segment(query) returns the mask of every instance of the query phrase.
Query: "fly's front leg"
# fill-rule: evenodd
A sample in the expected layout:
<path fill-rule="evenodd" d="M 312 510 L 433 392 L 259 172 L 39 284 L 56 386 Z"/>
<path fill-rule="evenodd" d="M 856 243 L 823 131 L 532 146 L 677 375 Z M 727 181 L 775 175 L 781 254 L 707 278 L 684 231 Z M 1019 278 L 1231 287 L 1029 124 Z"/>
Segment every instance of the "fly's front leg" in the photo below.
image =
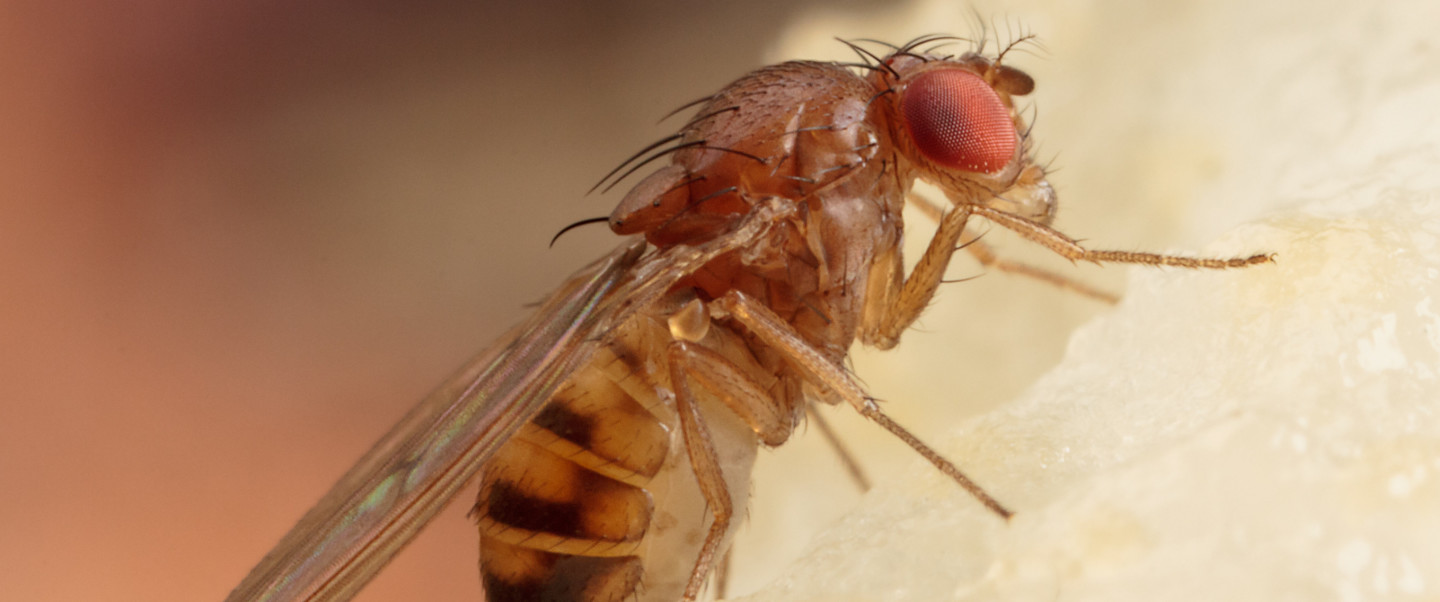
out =
<path fill-rule="evenodd" d="M 866 312 L 879 311 L 878 320 L 865 319 L 861 338 L 880 349 L 891 349 L 898 343 L 900 335 L 914 322 L 928 305 L 943 279 L 950 260 L 956 249 L 972 211 L 970 205 L 958 205 L 942 217 L 937 231 L 914 268 L 905 279 L 898 296 L 893 302 L 866 308 Z"/>
<path fill-rule="evenodd" d="M 1061 289 L 1066 290 L 1112 305 L 1119 303 L 1119 297 L 1112 293 L 1095 288 L 1077 280 L 1042 268 L 1019 262 L 1012 261 L 999 257 L 990 246 L 977 239 L 973 239 L 962 246 L 984 267 L 1007 273 L 1031 278 L 1051 285 Z"/>
<path fill-rule="evenodd" d="M 967 230 L 971 239 L 960 245 L 985 268 L 1030 278 L 1110 304 L 1118 303 L 1119 299 L 1116 295 L 1096 288 L 1077 280 L 1049 270 L 999 257 L 992 247 L 979 240 L 977 233 Z M 924 215 L 938 222 L 943 218 L 944 210 L 941 206 L 926 198 L 912 192 L 906 199 Z"/>
<path fill-rule="evenodd" d="M 1274 261 L 1270 254 L 1257 254 L 1245 257 L 1223 258 L 1205 258 L 1140 252 L 1086 249 L 1064 234 L 1040 223 L 981 205 L 974 205 L 973 213 L 1012 231 L 1031 241 L 1041 245 L 1062 256 L 1073 261 L 1089 261 L 1097 264 L 1108 263 L 1120 263 L 1179 267 L 1197 269 L 1220 269 L 1245 267 Z"/>
<path fill-rule="evenodd" d="M 806 373 L 814 383 L 833 392 L 856 408 L 862 415 L 879 424 L 911 447 L 996 514 L 1007 519 L 1012 513 L 961 472 L 957 467 L 884 414 L 874 400 L 845 369 L 827 359 L 823 353 L 808 342 L 792 327 L 762 304 L 740 292 L 733 290 L 714 302 L 716 307 L 727 313 L 742 324 L 764 343 L 780 352 L 791 364 Z M 958 226 L 963 231 L 963 220 Z"/>

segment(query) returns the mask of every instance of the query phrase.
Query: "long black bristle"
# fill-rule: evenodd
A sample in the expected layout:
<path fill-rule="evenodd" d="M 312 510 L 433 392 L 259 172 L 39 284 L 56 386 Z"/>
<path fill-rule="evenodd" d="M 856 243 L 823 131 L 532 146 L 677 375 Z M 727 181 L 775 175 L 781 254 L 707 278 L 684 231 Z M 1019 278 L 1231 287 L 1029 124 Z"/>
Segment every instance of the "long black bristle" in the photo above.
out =
<path fill-rule="evenodd" d="M 671 111 L 661 118 L 657 123 L 662 122 L 687 109 L 712 101 L 716 96 L 712 94 L 686 103 Z"/>
<path fill-rule="evenodd" d="M 653 150 L 658 147 L 683 137 L 679 133 L 663 138 L 649 145 L 637 152 L 613 169 L 598 181 L 586 194 L 592 193 L 618 172 L 625 168 L 629 164 L 645 154 Z"/>
<path fill-rule="evenodd" d="M 583 226 L 596 223 L 607 222 L 609 217 L 597 217 L 581 220 L 564 227 L 553 236 L 549 244 L 551 249 L 561 236 L 571 230 Z"/>
<path fill-rule="evenodd" d="M 881 58 L 860 46 L 844 39 L 835 38 L 840 42 L 862 56 L 862 59 L 873 59 L 878 66 L 882 67 L 891 74 L 891 76 L 898 80 L 901 76 Z"/>
<path fill-rule="evenodd" d="M 704 146 L 705 141 L 699 140 L 673 146 L 656 152 L 637 163 L 616 178 L 601 191 L 606 193 L 619 183 L 639 169 L 652 162 L 671 153 L 688 148 L 700 146 Z M 670 139 L 672 140 L 679 137 L 679 134 Z M 655 146 L 650 147 L 645 150 L 649 150 Z"/>

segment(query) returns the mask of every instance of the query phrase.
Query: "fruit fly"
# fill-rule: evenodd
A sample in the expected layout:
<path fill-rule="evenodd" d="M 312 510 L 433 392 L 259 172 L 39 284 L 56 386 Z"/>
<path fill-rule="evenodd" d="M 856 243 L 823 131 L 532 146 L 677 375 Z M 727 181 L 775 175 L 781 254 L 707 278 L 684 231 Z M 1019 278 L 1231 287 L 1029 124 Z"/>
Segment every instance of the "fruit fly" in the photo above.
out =
<path fill-rule="evenodd" d="M 699 102 L 696 114 L 677 133 L 633 157 L 617 181 L 659 158 L 670 161 L 634 185 L 607 220 L 613 232 L 633 239 L 570 278 L 537 311 L 410 412 L 350 470 L 228 597 L 232 601 L 346 600 L 354 594 L 477 473 L 481 489 L 473 511 L 479 526 L 482 579 L 489 601 L 695 600 L 725 548 L 749 492 L 749 472 L 757 447 L 782 445 L 798 427 L 809 403 L 846 404 L 902 439 L 1002 519 L 1010 512 L 950 463 L 891 420 L 843 364 L 852 342 L 890 349 L 935 295 L 952 255 L 963 246 L 988 265 L 1100 295 L 1055 274 L 1000 260 L 985 246 L 960 242 L 972 217 L 998 225 L 1074 261 L 1156 264 L 1196 268 L 1233 268 L 1268 262 L 1268 255 L 1215 259 L 1087 249 L 1051 227 L 1057 196 L 1030 152 L 1030 133 L 1013 99 L 1032 92 L 1033 79 L 1002 61 L 1013 44 L 991 56 L 982 41 L 960 56 L 940 55 L 938 46 L 960 39 L 932 35 L 887 50 L 884 59 L 854 44 L 860 63 L 789 62 L 756 70 Z M 949 200 L 948 210 L 917 200 L 940 224 L 926 251 L 907 276 L 901 257 L 902 209 L 917 179 L 935 184 Z"/>

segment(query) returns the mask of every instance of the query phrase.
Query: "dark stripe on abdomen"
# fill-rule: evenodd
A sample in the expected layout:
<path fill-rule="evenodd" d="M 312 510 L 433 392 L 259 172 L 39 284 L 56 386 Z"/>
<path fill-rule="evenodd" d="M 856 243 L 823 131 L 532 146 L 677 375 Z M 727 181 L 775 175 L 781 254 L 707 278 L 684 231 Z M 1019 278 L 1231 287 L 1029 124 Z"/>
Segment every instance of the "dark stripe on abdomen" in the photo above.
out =
<path fill-rule="evenodd" d="M 481 563 L 483 568 L 496 570 L 482 570 L 482 578 L 487 602 L 619 602 L 633 595 L 641 577 L 641 563 L 639 558 L 632 556 L 608 558 L 558 554 L 492 541 L 483 541 L 481 549 Z"/>
<path fill-rule="evenodd" d="M 533 420 L 501 447 L 482 469 L 481 490 L 474 510 L 480 526 L 481 575 L 489 602 L 616 602 L 633 599 L 642 577 L 642 561 L 636 555 L 651 523 L 654 502 L 643 488 L 664 464 L 670 449 L 670 430 L 607 375 L 589 365 L 576 372 Z"/>

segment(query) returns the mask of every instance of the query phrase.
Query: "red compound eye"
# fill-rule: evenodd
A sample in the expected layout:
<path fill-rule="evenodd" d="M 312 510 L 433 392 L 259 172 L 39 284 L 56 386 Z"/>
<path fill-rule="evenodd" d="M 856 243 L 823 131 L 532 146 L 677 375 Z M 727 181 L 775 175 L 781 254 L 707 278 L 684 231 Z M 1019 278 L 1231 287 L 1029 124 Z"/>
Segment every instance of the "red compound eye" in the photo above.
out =
<path fill-rule="evenodd" d="M 1014 155 L 1017 143 L 1015 128 L 1009 112 L 993 89 L 981 77 L 962 69 L 939 69 L 920 74 L 905 89 L 901 104 L 904 121 L 911 137 L 921 153 L 940 166 L 982 173 L 995 173 L 1006 167 Z"/>

